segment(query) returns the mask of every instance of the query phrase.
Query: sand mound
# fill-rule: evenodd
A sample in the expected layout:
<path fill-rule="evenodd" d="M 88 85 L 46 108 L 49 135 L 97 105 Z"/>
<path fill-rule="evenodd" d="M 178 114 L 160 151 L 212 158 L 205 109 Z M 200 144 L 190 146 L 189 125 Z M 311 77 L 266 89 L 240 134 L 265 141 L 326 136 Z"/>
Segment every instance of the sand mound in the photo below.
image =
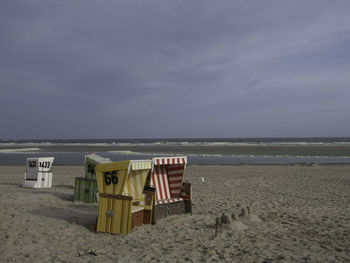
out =
<path fill-rule="evenodd" d="M 243 221 L 245 223 L 259 223 L 263 221 L 255 214 L 253 209 L 252 206 L 246 206 L 248 207 L 243 207 L 239 216 L 238 215 L 239 220 Z"/>
<path fill-rule="evenodd" d="M 248 225 L 254 224 L 262 222 L 262 221 L 254 212 L 252 206 L 247 206 L 242 208 L 241 212 L 239 215 L 235 212 L 230 215 L 226 213 L 222 213 L 222 215 L 221 216 L 216 218 L 215 225 L 216 232 L 215 237 L 224 232 L 231 231 L 242 231 L 248 229 Z"/>
<path fill-rule="evenodd" d="M 228 231 L 231 232 L 238 231 L 242 231 L 248 228 L 249 227 L 235 218 L 226 213 L 222 213 L 221 217 L 217 217 L 216 220 L 216 224 L 215 229 L 216 227 L 216 232 L 215 236 L 217 236 Z"/>

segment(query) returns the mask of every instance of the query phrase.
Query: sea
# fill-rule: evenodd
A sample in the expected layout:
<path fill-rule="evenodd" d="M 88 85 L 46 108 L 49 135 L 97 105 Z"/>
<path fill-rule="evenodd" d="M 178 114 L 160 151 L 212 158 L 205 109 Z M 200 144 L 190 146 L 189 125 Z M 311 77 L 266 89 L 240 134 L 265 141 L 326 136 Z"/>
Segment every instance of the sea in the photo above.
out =
<path fill-rule="evenodd" d="M 0 165 L 25 165 L 26 158 L 55 156 L 55 165 L 83 165 L 87 154 L 94 153 L 104 157 L 109 158 L 113 161 L 147 159 L 163 156 L 187 156 L 189 164 L 289 164 L 329 164 L 350 163 L 350 137 L 320 137 L 316 138 L 187 138 L 129 139 L 74 139 L 0 140 Z"/>

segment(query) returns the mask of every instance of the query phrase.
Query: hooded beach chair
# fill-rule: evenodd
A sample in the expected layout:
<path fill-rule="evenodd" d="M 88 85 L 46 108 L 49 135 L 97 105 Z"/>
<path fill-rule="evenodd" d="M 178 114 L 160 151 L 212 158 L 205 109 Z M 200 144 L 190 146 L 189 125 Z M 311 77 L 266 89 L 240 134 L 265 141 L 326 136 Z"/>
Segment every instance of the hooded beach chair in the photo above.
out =
<path fill-rule="evenodd" d="M 93 153 L 85 156 L 85 178 L 97 180 L 96 179 L 95 169 L 98 164 L 100 164 L 112 162 L 109 158 L 106 158 Z"/>
<path fill-rule="evenodd" d="M 122 195 L 131 196 L 133 197 L 133 209 L 140 211 L 138 216 L 135 214 L 133 223 L 131 229 L 135 226 L 142 224 L 147 224 L 151 223 L 153 207 L 153 202 L 155 189 L 149 187 L 152 162 L 151 160 L 131 160 L 129 166 L 124 186 L 123 185 Z"/>
<path fill-rule="evenodd" d="M 184 183 L 184 173 L 187 162 L 187 157 L 162 157 L 158 158 L 153 158 L 152 163 L 152 173 L 150 186 L 155 188 L 156 192 L 155 197 L 153 217 L 152 223 L 156 223 L 160 219 L 172 215 L 178 215 L 187 212 L 191 212 L 191 185 L 188 183 Z"/>
<path fill-rule="evenodd" d="M 99 195 L 99 212 L 96 225 L 97 232 L 118 233 L 129 233 L 135 227 L 145 223 L 151 223 L 153 200 L 153 195 L 152 191 L 144 191 L 148 176 L 151 170 L 152 160 L 137 160 L 133 161 L 127 161 L 113 162 L 97 165 L 96 170 L 96 176 Z"/>
<path fill-rule="evenodd" d="M 74 201 L 82 201 L 87 203 L 91 203 L 98 202 L 97 187 L 95 169 L 98 164 L 107 163 L 112 161 L 108 158 L 105 158 L 95 154 L 90 154 L 85 156 L 85 177 L 75 177 L 74 197 Z"/>
<path fill-rule="evenodd" d="M 51 188 L 52 186 L 52 174 L 51 170 L 54 158 L 55 157 L 40 157 L 38 158 L 27 158 L 26 163 L 26 171 L 25 173 L 23 187 L 36 188 Z"/>

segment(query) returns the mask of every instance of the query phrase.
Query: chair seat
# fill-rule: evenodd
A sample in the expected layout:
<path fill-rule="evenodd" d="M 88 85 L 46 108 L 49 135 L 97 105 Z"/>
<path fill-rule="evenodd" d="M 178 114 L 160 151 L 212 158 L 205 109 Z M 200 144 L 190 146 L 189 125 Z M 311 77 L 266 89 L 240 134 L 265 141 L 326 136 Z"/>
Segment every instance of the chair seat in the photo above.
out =
<path fill-rule="evenodd" d="M 156 202 L 157 206 L 159 204 L 165 204 L 177 202 L 183 201 L 183 198 L 171 198 L 169 199 L 157 200 Z"/>
<path fill-rule="evenodd" d="M 144 210 L 144 208 L 140 206 L 132 206 L 132 213 L 134 213 Z"/>

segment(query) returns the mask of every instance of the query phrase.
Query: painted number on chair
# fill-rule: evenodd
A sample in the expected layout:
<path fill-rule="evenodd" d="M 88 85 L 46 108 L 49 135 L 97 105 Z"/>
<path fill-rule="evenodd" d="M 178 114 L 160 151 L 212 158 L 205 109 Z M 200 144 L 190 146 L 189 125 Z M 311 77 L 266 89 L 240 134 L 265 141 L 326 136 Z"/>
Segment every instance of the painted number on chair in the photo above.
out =
<path fill-rule="evenodd" d="M 39 167 L 42 168 L 50 168 L 51 163 L 49 162 L 39 162 Z"/>
<path fill-rule="evenodd" d="M 35 168 L 37 165 L 36 161 L 28 161 L 28 166 L 31 168 Z"/>
<path fill-rule="evenodd" d="M 117 184 L 118 182 L 117 171 L 108 172 L 110 171 L 104 173 L 105 184 L 107 185 L 110 185 L 111 183 L 113 184 Z"/>
<path fill-rule="evenodd" d="M 95 175 L 95 168 L 92 164 L 88 164 L 87 169 L 88 169 L 88 173 L 93 174 L 91 175 Z"/>

